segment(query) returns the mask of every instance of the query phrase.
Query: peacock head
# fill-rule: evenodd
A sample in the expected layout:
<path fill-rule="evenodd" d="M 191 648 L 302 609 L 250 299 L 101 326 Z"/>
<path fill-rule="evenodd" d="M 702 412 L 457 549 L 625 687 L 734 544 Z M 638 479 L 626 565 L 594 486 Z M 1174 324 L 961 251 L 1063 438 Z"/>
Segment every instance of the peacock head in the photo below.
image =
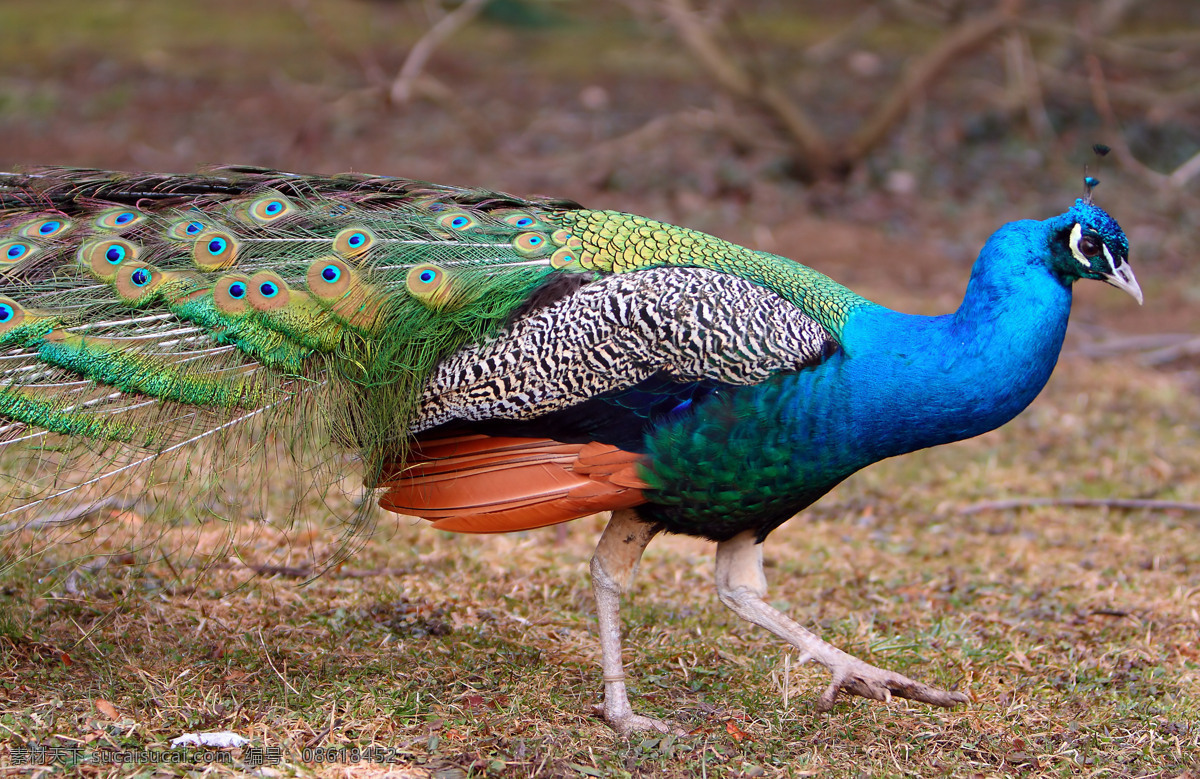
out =
<path fill-rule="evenodd" d="M 1078 199 L 1072 209 L 1054 220 L 1053 253 L 1055 270 L 1064 278 L 1071 281 L 1082 277 L 1102 281 L 1125 291 L 1142 304 L 1143 295 L 1128 261 L 1129 245 L 1124 232 L 1112 217 L 1088 199 Z"/>

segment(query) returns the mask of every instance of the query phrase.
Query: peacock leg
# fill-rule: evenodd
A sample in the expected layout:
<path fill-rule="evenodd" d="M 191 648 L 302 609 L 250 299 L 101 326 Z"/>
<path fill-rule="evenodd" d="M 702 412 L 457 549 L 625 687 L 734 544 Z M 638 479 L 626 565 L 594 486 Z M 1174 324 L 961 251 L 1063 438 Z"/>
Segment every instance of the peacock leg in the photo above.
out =
<path fill-rule="evenodd" d="M 762 566 L 762 545 L 756 542 L 756 532 L 748 531 L 718 544 L 716 555 L 716 578 L 719 597 L 723 603 L 744 619 L 765 628 L 802 650 L 801 662 L 815 660 L 831 670 L 833 681 L 817 702 L 817 710 L 826 711 L 832 708 L 840 691 L 886 702 L 893 695 L 947 708 L 969 700 L 962 692 L 947 692 L 869 664 L 833 646 L 763 601 L 767 588 Z"/>
<path fill-rule="evenodd" d="M 661 528 L 641 521 L 632 509 L 615 510 L 601 537 L 591 561 L 591 580 L 598 613 L 604 687 L 604 704 L 596 709 L 613 728 L 624 736 L 637 731 L 680 732 L 667 723 L 656 719 L 634 714 L 628 700 L 624 679 L 619 609 L 620 597 L 631 585 L 644 549 Z"/>

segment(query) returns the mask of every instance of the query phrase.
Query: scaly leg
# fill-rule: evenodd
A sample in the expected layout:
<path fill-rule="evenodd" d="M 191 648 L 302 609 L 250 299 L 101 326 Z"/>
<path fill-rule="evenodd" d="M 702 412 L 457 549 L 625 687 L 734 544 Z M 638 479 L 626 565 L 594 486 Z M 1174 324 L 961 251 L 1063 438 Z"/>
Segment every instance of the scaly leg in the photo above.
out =
<path fill-rule="evenodd" d="M 634 714 L 628 700 L 624 679 L 619 610 L 620 596 L 631 585 L 644 549 L 661 528 L 641 521 L 632 509 L 614 511 L 599 541 L 591 562 L 591 579 L 598 614 L 604 686 L 604 703 L 596 709 L 614 729 L 626 736 L 635 731 L 652 730 L 665 733 L 681 732 L 662 721 Z"/>
<path fill-rule="evenodd" d="M 723 603 L 744 619 L 765 628 L 803 651 L 799 662 L 815 660 L 830 670 L 833 676 L 832 682 L 820 698 L 817 705 L 818 711 L 827 711 L 833 706 L 839 692 L 843 691 L 874 700 L 887 701 L 893 695 L 947 708 L 969 701 L 965 693 L 940 690 L 864 662 L 836 648 L 763 601 L 767 588 L 762 566 L 762 547 L 753 531 L 748 531 L 718 544 L 716 555 L 716 578 L 719 597 Z"/>

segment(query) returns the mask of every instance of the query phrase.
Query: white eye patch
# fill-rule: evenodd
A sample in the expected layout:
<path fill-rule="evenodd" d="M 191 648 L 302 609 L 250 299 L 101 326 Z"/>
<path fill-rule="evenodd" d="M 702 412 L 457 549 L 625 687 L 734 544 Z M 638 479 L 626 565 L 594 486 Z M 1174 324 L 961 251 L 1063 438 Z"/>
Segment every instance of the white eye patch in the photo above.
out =
<path fill-rule="evenodd" d="M 1087 268 L 1091 269 L 1091 261 L 1079 250 L 1079 243 L 1082 237 L 1082 228 L 1080 224 L 1076 223 L 1071 232 L 1069 244 L 1073 255 L 1080 264 Z"/>

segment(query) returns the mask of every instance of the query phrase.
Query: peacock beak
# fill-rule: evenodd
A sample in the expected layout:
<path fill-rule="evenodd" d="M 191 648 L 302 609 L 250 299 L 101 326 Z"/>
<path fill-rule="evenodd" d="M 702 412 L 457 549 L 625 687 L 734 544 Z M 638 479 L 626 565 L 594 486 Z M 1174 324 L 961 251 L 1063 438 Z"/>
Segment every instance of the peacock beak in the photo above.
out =
<path fill-rule="evenodd" d="M 1105 276 L 1103 280 L 1113 286 L 1125 291 L 1135 298 L 1141 306 L 1144 301 L 1143 294 L 1128 262 L 1123 260 L 1118 260 L 1113 263 L 1114 268 L 1112 274 Z"/>

